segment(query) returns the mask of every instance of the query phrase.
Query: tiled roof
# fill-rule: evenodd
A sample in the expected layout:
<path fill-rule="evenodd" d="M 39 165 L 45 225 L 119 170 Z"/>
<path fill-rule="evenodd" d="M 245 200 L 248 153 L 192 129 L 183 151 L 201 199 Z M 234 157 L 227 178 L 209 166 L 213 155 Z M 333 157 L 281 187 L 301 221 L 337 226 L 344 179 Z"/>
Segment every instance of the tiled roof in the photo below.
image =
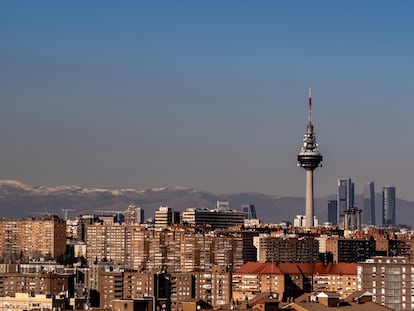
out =
<path fill-rule="evenodd" d="M 264 274 L 283 274 L 279 267 L 276 264 L 272 263 L 270 263 L 248 262 L 234 272 L 236 274 L 259 274 L 257 275 Z"/>
<path fill-rule="evenodd" d="M 241 273 L 250 274 L 295 274 L 316 275 L 314 274 L 325 275 L 331 274 L 338 275 L 357 275 L 357 263 L 347 263 L 329 264 L 325 265 L 321 263 L 277 263 L 279 264 L 271 263 L 249 262 L 234 272 L 237 274 Z"/>

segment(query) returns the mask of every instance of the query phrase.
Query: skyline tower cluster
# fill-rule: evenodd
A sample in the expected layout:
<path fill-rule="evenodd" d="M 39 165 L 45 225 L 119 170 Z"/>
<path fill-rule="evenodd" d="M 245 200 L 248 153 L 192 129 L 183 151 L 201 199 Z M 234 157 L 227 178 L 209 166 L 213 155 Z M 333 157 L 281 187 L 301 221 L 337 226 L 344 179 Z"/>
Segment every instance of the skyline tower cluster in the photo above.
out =
<path fill-rule="evenodd" d="M 337 200 L 328 200 L 328 221 L 333 224 L 342 226 L 346 229 L 359 229 L 362 224 L 369 225 L 376 225 L 375 216 L 375 189 L 374 182 L 370 181 L 364 185 L 362 210 L 355 205 L 355 185 L 350 178 L 338 178 L 337 187 Z M 315 226 L 314 213 L 314 206 L 313 171 L 318 167 L 322 166 L 322 155 L 318 150 L 318 146 L 314 132 L 314 127 L 312 121 L 312 91 L 309 87 L 308 96 L 308 120 L 303 141 L 303 145 L 297 157 L 298 165 L 305 169 L 306 175 L 305 217 L 298 215 L 304 219 L 304 226 L 307 230 Z M 382 193 L 382 226 L 396 225 L 396 203 L 395 187 L 389 186 L 384 186 Z"/>
<path fill-rule="evenodd" d="M 364 186 L 362 196 L 362 209 L 358 208 L 355 202 L 355 185 L 350 178 L 338 178 L 337 185 L 337 200 L 328 200 L 328 221 L 334 225 L 342 225 L 346 227 L 346 216 L 353 215 L 356 217 L 363 217 L 359 221 L 360 223 L 365 225 L 374 226 L 377 224 L 376 217 L 376 205 L 375 186 L 374 181 L 367 182 Z M 392 186 L 384 186 L 382 189 L 382 202 L 381 210 L 382 214 L 381 225 L 383 226 L 396 225 L 396 187 Z M 360 216 L 355 211 L 360 211 Z"/>

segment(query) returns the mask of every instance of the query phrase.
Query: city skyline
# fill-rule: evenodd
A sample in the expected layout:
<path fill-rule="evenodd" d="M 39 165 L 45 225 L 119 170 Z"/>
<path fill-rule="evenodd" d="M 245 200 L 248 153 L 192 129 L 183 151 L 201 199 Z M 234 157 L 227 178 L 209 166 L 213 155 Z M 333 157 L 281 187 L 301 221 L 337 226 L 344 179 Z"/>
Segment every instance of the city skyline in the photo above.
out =
<path fill-rule="evenodd" d="M 315 198 L 336 193 L 336 179 L 350 176 L 357 186 L 355 192 L 360 194 L 366 181 L 374 180 L 378 188 L 391 183 L 398 188 L 398 196 L 407 200 L 414 200 L 411 188 L 410 156 L 414 150 L 410 135 L 413 129 L 411 95 L 414 44 L 411 34 L 414 22 L 410 15 L 414 5 L 410 2 L 350 1 L 346 3 L 317 2 L 243 4 L 231 2 L 155 4 L 126 2 L 122 4 L 44 1 L 20 6 L 10 0 L 0 3 L 0 32 L 4 41 L 0 48 L 1 82 L 0 103 L 1 179 L 13 179 L 35 185 L 77 185 L 93 187 L 127 187 L 190 186 L 216 193 L 259 192 L 281 196 L 304 196 L 303 171 L 297 169 L 295 160 L 306 120 L 303 110 L 308 86 L 313 88 L 316 134 L 326 161 L 315 182 Z"/>

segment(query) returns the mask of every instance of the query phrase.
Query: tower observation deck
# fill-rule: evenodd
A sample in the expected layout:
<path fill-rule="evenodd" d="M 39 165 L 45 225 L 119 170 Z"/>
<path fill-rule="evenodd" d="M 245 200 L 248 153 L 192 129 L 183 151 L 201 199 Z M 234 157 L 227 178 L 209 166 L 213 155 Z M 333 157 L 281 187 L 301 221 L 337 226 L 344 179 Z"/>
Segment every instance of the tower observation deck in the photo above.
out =
<path fill-rule="evenodd" d="M 298 162 L 298 166 L 303 167 L 306 172 L 306 204 L 305 213 L 306 217 L 305 222 L 305 226 L 308 230 L 313 226 L 314 210 L 314 202 L 313 179 L 313 170 L 321 166 L 322 156 L 317 149 L 318 145 L 314 133 L 313 129 L 312 116 L 312 97 L 311 90 L 309 87 L 308 106 L 308 121 L 305 134 L 304 133 L 303 145 L 297 157 Z"/>

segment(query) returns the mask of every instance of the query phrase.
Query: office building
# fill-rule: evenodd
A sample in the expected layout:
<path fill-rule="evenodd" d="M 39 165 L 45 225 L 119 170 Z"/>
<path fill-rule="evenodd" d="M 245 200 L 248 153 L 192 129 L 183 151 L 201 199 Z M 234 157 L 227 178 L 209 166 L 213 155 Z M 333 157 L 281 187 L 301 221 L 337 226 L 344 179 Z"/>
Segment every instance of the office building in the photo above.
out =
<path fill-rule="evenodd" d="M 382 226 L 396 225 L 396 188 L 391 186 L 385 186 L 384 188 L 383 186 L 382 199 Z"/>
<path fill-rule="evenodd" d="M 244 220 L 245 225 L 256 225 L 260 224 L 260 220 L 258 219 L 255 207 L 255 205 L 247 204 L 243 205 L 242 206 L 242 212 L 244 213 L 245 221 Z"/>
<path fill-rule="evenodd" d="M 339 178 L 338 181 L 337 205 L 337 219 L 338 225 L 342 225 L 344 224 L 345 212 L 347 210 L 354 206 L 354 184 L 351 179 L 341 178 Z"/>
<path fill-rule="evenodd" d="M 190 224 L 202 226 L 209 226 L 212 230 L 217 229 L 223 229 L 234 226 L 241 226 L 244 224 L 244 220 L 245 214 L 242 212 L 229 209 L 216 209 L 212 210 L 206 209 L 201 209 L 189 208 L 183 212 L 182 220 L 184 224 Z"/>
<path fill-rule="evenodd" d="M 363 205 L 362 214 L 363 224 L 368 225 L 375 225 L 376 223 L 375 219 L 376 215 L 375 210 L 375 193 L 374 182 L 372 181 L 364 185 L 363 200 Z"/>
<path fill-rule="evenodd" d="M 345 210 L 344 229 L 347 230 L 359 230 L 361 227 L 361 210 L 360 210 L 356 207 L 351 207 L 351 208 L 346 211 Z"/>
<path fill-rule="evenodd" d="M 338 224 L 337 219 L 337 200 L 328 200 L 328 222 L 332 224 L 332 225 L 336 225 Z"/>
<path fill-rule="evenodd" d="M 244 213 L 245 217 L 245 219 L 257 219 L 257 216 L 255 206 L 250 204 L 244 204 L 246 205 L 242 205 L 242 212 Z"/>
<path fill-rule="evenodd" d="M 322 159 L 322 155 L 318 152 L 318 146 L 314 132 L 314 127 L 312 121 L 312 102 L 311 89 L 309 89 L 308 100 L 308 121 L 303 141 L 303 145 L 297 157 L 298 162 L 298 166 L 304 168 L 306 173 L 306 189 L 305 212 L 306 219 L 305 220 L 305 228 L 309 229 L 313 226 L 314 212 L 314 200 L 313 177 L 313 172 L 316 168 L 321 166 Z"/>

